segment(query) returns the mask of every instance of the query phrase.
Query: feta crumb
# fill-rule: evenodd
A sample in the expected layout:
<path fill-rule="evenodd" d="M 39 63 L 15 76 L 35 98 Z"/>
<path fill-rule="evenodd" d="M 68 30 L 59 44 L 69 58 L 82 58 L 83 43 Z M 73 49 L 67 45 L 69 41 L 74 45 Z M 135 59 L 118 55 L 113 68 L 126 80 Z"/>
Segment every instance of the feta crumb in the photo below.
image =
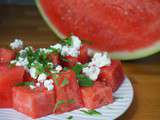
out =
<path fill-rule="evenodd" d="M 40 83 L 38 81 L 36 84 L 36 87 L 40 87 Z"/>
<path fill-rule="evenodd" d="M 100 68 L 99 68 L 96 66 L 89 66 L 84 68 L 83 68 L 82 72 L 88 77 L 92 80 L 95 81 L 97 79 L 100 72 Z"/>
<path fill-rule="evenodd" d="M 58 49 L 61 50 L 62 49 L 62 45 L 58 43 L 54 45 L 49 46 L 54 49 Z"/>
<path fill-rule="evenodd" d="M 26 67 L 29 63 L 27 58 L 25 58 L 19 57 L 17 63 L 16 61 L 16 66 L 22 66 Z"/>
<path fill-rule="evenodd" d="M 33 85 L 28 86 L 32 89 L 33 89 L 37 88 Z"/>
<path fill-rule="evenodd" d="M 80 49 L 81 44 L 81 40 L 76 36 L 71 36 L 72 42 L 72 47 L 76 49 Z"/>
<path fill-rule="evenodd" d="M 57 65 L 59 66 L 56 66 L 55 70 L 58 72 L 59 72 L 63 69 L 61 65 Z"/>
<path fill-rule="evenodd" d="M 62 46 L 61 51 L 61 55 L 64 56 L 71 55 L 69 56 L 75 57 L 79 57 L 77 56 L 81 53 L 80 52 L 79 50 L 81 45 L 81 41 L 78 37 L 74 36 L 71 36 L 72 44 L 71 46 L 65 45 L 67 46 Z"/>
<path fill-rule="evenodd" d="M 10 43 L 10 47 L 13 49 L 23 48 L 23 41 L 19 39 L 15 39 L 14 41 Z"/>
<path fill-rule="evenodd" d="M 38 82 L 44 82 L 47 78 L 46 74 L 45 73 L 41 73 L 38 77 L 37 81 L 38 79 Z"/>
<path fill-rule="evenodd" d="M 63 46 L 62 48 L 61 55 L 64 56 L 71 55 L 69 56 L 75 57 L 79 57 L 77 56 L 81 53 L 76 49 L 75 48 L 68 46 Z"/>
<path fill-rule="evenodd" d="M 30 76 L 35 79 L 37 78 L 36 69 L 37 68 L 31 67 L 29 70 Z"/>
<path fill-rule="evenodd" d="M 90 64 L 89 62 L 89 65 L 94 65 L 98 67 L 102 67 L 108 65 L 112 64 L 111 63 L 111 59 L 108 57 L 107 52 L 103 52 L 105 53 L 95 53 Z"/>
<path fill-rule="evenodd" d="M 44 87 L 48 89 L 48 91 L 55 89 L 54 88 L 53 84 L 53 80 L 51 79 L 49 80 L 45 80 L 44 83 Z"/>

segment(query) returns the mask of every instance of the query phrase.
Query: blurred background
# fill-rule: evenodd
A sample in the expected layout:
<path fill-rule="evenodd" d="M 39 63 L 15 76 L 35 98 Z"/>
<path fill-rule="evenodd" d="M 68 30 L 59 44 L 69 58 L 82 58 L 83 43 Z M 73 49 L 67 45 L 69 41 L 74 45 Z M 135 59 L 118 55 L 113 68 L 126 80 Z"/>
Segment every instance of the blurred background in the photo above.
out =
<path fill-rule="evenodd" d="M 11 4 L 24 5 L 33 5 L 34 4 L 34 0 L 0 0 L 0 4 Z"/>

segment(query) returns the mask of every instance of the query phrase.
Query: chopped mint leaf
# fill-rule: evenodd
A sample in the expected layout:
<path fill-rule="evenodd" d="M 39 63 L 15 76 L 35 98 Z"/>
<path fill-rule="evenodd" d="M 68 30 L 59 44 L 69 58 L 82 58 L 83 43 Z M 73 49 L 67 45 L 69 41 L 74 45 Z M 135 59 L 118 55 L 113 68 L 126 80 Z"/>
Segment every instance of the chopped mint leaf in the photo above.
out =
<path fill-rule="evenodd" d="M 65 71 L 69 70 L 69 68 L 65 67 L 62 69 Z"/>
<path fill-rule="evenodd" d="M 57 108 L 61 105 L 65 103 L 65 101 L 63 100 L 58 100 L 57 103 L 56 103 L 53 111 L 55 112 Z"/>
<path fill-rule="evenodd" d="M 67 103 L 72 104 L 76 102 L 74 99 L 71 99 L 67 101 Z"/>
<path fill-rule="evenodd" d="M 63 87 L 69 83 L 69 80 L 68 79 L 64 79 L 62 82 L 61 86 Z"/>
<path fill-rule="evenodd" d="M 82 86 L 87 87 L 95 85 L 94 84 L 94 82 L 90 79 L 84 75 L 80 74 L 81 75 L 77 75 L 79 85 Z"/>
<path fill-rule="evenodd" d="M 95 115 L 101 115 L 101 113 L 95 110 L 79 110 L 82 112 L 88 115 L 92 115 L 90 116 Z"/>
<path fill-rule="evenodd" d="M 125 97 L 114 97 L 114 99 L 123 99 Z"/>
<path fill-rule="evenodd" d="M 23 82 L 16 84 L 16 86 L 27 86 L 34 85 L 34 82 Z"/>
<path fill-rule="evenodd" d="M 67 117 L 68 120 L 72 120 L 73 118 L 73 116 L 71 116 Z"/>
<path fill-rule="evenodd" d="M 65 44 L 69 46 L 73 45 L 72 44 L 72 42 L 71 38 L 66 38 L 65 40 Z"/>
<path fill-rule="evenodd" d="M 54 81 L 57 86 L 59 83 L 58 79 L 57 81 L 58 75 L 54 73 L 53 75 L 52 73 L 52 78 Z"/>
<path fill-rule="evenodd" d="M 80 74 L 83 68 L 83 65 L 81 64 L 76 64 L 72 69 L 76 74 Z"/>

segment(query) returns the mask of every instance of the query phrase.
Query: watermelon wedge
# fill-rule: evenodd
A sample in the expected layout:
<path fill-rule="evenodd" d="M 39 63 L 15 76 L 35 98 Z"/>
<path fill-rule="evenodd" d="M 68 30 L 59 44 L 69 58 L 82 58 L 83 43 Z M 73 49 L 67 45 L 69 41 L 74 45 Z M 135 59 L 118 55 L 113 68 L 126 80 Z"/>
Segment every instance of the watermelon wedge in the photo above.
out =
<path fill-rule="evenodd" d="M 36 0 L 36 3 L 42 16 L 49 26 L 56 34 L 59 38 L 64 38 L 72 33 L 78 36 L 82 39 L 85 39 L 93 43 L 90 47 L 96 50 L 108 51 L 112 58 L 120 59 L 124 60 L 141 58 L 152 54 L 160 51 L 160 0 L 121 0 L 117 1 L 111 0 L 82 0 L 78 1 L 74 0 Z"/>

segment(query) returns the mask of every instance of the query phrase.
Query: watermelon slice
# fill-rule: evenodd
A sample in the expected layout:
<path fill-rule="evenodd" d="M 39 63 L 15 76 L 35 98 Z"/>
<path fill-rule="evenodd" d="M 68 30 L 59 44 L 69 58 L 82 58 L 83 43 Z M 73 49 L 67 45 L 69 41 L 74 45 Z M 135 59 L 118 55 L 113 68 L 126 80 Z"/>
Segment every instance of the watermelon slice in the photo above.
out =
<path fill-rule="evenodd" d="M 88 87 L 81 87 L 82 99 L 83 97 L 84 104 L 86 108 L 91 109 L 99 108 L 100 107 L 113 102 L 112 91 L 113 90 L 109 87 L 105 86 L 105 84 L 101 82 L 97 82 L 99 81 L 95 82 L 94 86 Z"/>
<path fill-rule="evenodd" d="M 78 36 L 82 39 L 86 39 L 94 43 L 89 46 L 97 50 L 104 50 L 102 51 L 108 50 L 112 58 L 121 59 L 125 60 L 128 59 L 134 59 L 144 57 L 160 51 L 160 0 L 127 0 L 129 1 L 123 0 L 118 1 L 110 0 L 82 0 L 78 1 L 74 0 L 36 0 L 37 5 L 44 19 L 52 30 L 56 33 L 59 38 L 64 38 L 72 33 Z"/>
<path fill-rule="evenodd" d="M 13 108 L 18 111 L 28 115 L 33 118 L 37 118 L 40 117 L 45 116 L 52 113 L 54 108 L 55 102 L 55 95 L 54 91 L 49 91 L 44 88 L 38 87 L 40 88 L 30 89 L 29 87 L 23 86 L 21 87 L 14 87 L 13 90 Z"/>

